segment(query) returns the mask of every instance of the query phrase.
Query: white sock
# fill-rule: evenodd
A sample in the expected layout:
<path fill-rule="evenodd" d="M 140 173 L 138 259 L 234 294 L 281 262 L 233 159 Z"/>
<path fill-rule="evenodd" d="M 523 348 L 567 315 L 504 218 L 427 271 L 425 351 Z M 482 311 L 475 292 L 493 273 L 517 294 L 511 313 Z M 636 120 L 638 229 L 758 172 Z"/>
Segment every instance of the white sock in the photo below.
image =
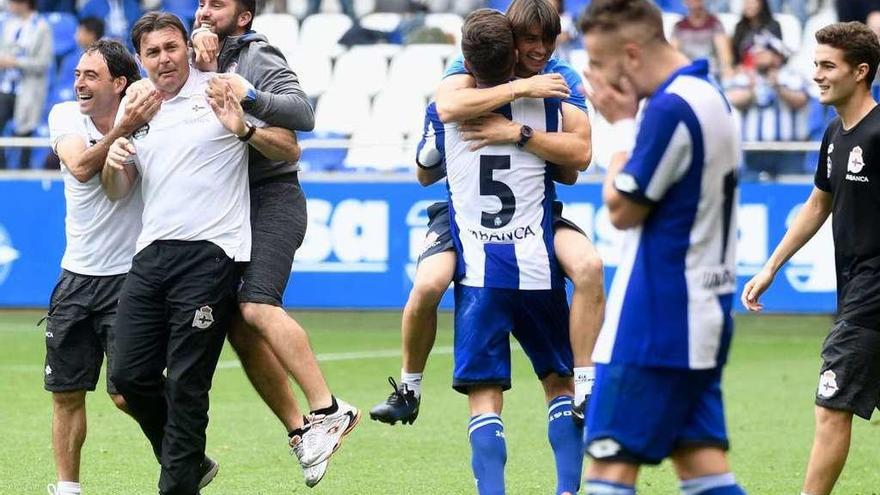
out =
<path fill-rule="evenodd" d="M 595 366 L 587 366 L 585 367 L 575 367 L 574 370 L 575 395 L 574 400 L 574 404 L 581 404 L 584 400 L 586 396 L 591 394 L 595 378 Z"/>
<path fill-rule="evenodd" d="M 407 373 L 402 368 L 401 373 L 401 382 L 407 385 L 407 388 L 415 393 L 416 397 L 420 397 L 421 391 L 421 382 L 423 377 L 423 373 Z"/>
<path fill-rule="evenodd" d="M 79 482 L 63 481 L 59 481 L 56 486 L 56 495 L 81 495 L 81 487 Z"/>

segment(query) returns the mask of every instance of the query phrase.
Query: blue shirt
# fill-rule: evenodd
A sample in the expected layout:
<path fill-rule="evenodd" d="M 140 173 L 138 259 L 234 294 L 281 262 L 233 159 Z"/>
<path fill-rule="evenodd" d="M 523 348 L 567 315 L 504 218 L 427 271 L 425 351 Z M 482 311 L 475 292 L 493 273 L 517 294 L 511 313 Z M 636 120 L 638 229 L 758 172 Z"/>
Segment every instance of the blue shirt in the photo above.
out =
<path fill-rule="evenodd" d="M 740 145 L 734 115 L 722 92 L 710 79 L 708 62 L 701 60 L 678 70 L 649 98 L 640 116 L 634 150 L 614 183 L 617 190 L 634 201 L 653 206 L 643 224 L 624 231 L 624 249 L 608 298 L 605 320 L 592 358 L 599 363 L 620 363 L 639 366 L 693 369 L 711 369 L 724 363 L 732 330 L 731 307 L 735 281 L 735 261 L 737 185 L 736 173 Z"/>

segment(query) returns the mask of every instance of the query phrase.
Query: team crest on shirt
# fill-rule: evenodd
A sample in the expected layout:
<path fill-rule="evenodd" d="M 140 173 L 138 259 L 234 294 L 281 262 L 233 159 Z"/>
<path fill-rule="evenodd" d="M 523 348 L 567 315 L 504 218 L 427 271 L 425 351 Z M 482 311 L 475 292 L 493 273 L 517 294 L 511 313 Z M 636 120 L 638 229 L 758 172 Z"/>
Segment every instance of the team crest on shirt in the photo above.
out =
<path fill-rule="evenodd" d="M 828 148 L 827 152 L 826 161 L 826 177 L 830 179 L 831 175 L 832 167 L 832 154 L 834 150 L 834 143 L 831 143 Z"/>
<path fill-rule="evenodd" d="M 860 146 L 856 146 L 850 151 L 848 159 L 846 179 L 851 181 L 862 182 L 870 182 L 867 176 L 857 175 L 862 172 L 865 166 L 863 155 L 863 151 Z"/>
<path fill-rule="evenodd" d="M 196 310 L 192 324 L 193 327 L 201 329 L 206 329 L 210 327 L 214 322 L 213 311 L 211 307 L 206 305 Z"/>
<path fill-rule="evenodd" d="M 142 139 L 149 133 L 150 127 L 148 123 L 142 126 L 133 132 L 131 137 L 134 139 Z"/>
<path fill-rule="evenodd" d="M 827 370 L 821 374 L 820 381 L 817 393 L 818 396 L 825 399 L 830 399 L 837 393 L 839 389 L 836 378 L 836 373 L 832 370 Z"/>

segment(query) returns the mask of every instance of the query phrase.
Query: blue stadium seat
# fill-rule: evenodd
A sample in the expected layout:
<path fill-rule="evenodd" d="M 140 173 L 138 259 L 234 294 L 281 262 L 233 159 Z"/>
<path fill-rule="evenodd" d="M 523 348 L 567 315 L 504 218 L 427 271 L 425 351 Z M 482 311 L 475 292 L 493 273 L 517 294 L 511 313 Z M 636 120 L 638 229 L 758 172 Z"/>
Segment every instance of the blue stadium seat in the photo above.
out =
<path fill-rule="evenodd" d="M 45 15 L 46 19 L 52 29 L 53 37 L 53 48 L 56 59 L 62 57 L 76 49 L 75 33 L 77 28 L 78 22 L 77 18 L 73 14 L 60 12 L 54 12 Z"/>
<path fill-rule="evenodd" d="M 162 0 L 161 9 L 176 15 L 181 19 L 187 30 L 191 29 L 193 24 L 195 11 L 198 7 L 198 0 Z"/>
<path fill-rule="evenodd" d="M 304 170 L 313 171 L 336 171 L 343 170 L 343 165 L 347 152 L 347 148 L 310 148 L 305 145 L 299 163 Z M 349 136 L 341 133 L 331 132 L 317 132 L 309 133 L 303 132 L 297 134 L 300 142 L 304 144 L 311 139 L 344 139 Z"/>

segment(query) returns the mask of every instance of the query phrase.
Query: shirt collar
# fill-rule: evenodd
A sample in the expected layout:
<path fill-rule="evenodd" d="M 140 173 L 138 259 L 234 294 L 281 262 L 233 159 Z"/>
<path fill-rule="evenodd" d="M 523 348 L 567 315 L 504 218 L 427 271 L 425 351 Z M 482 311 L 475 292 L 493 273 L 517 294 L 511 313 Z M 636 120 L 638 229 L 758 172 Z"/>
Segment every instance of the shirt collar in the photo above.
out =
<path fill-rule="evenodd" d="M 692 76 L 704 79 L 709 78 L 709 64 L 707 59 L 697 59 L 690 64 L 682 67 L 673 72 L 654 92 L 652 96 L 655 96 L 665 91 L 668 86 L 679 76 Z"/>

